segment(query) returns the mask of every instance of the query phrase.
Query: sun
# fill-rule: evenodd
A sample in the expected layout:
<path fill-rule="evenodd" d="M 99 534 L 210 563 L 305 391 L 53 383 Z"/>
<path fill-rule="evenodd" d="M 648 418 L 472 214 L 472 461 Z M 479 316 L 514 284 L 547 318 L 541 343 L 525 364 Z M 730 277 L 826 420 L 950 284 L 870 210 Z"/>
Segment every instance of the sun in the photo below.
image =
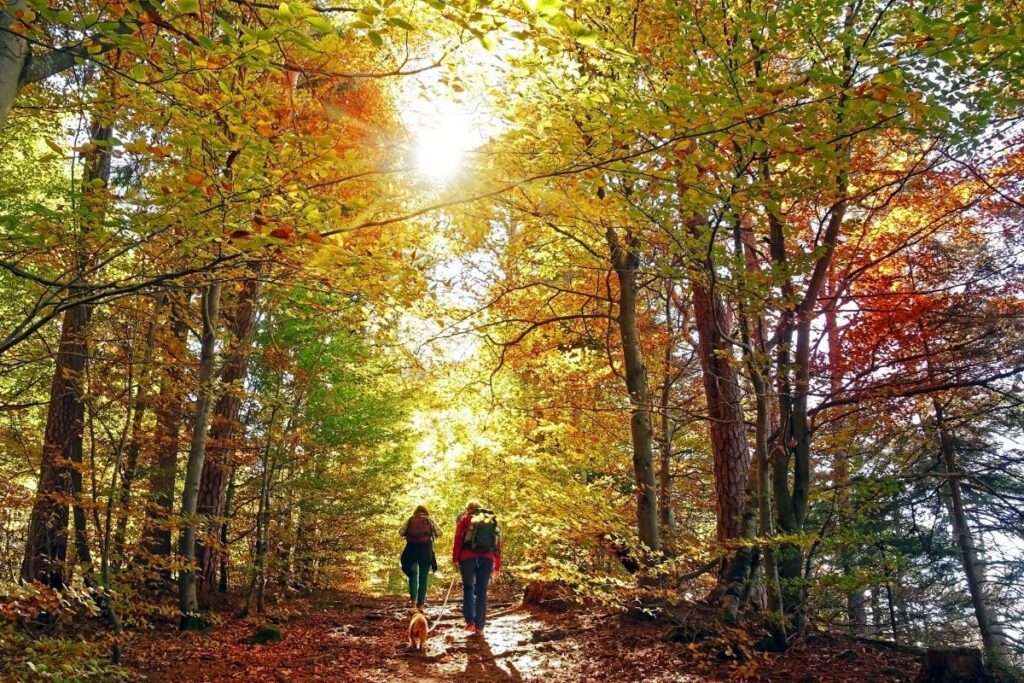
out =
<path fill-rule="evenodd" d="M 433 185 L 443 185 L 453 183 L 463 176 L 474 157 L 484 146 L 489 136 L 493 135 L 493 116 L 489 116 L 484 97 L 471 93 L 460 86 L 457 90 L 436 74 L 425 74 L 404 83 L 399 95 L 401 116 L 407 136 L 406 152 L 409 166 L 423 182 Z"/>
<path fill-rule="evenodd" d="M 478 138 L 474 135 L 471 117 L 452 102 L 435 103 L 436 111 L 424 118 L 415 133 L 415 166 L 418 173 L 426 179 L 440 183 L 451 181 L 460 173 L 466 162 L 467 155 L 478 143 Z"/>
<path fill-rule="evenodd" d="M 413 137 L 415 170 L 425 179 L 439 184 L 453 181 L 465 167 L 470 152 L 481 145 L 482 141 L 472 109 L 463 102 L 438 96 L 427 99 L 422 98 L 412 104 L 407 118 Z"/>

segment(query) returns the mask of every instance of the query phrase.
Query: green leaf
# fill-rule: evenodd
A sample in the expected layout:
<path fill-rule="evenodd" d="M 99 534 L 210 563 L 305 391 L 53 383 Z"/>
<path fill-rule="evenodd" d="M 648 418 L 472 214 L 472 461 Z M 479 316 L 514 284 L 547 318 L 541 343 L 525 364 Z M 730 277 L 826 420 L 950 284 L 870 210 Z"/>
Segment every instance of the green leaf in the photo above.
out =
<path fill-rule="evenodd" d="M 312 27 L 319 32 L 324 34 L 333 33 L 335 26 L 321 15 L 314 15 L 306 18 L 305 21 Z"/>
<path fill-rule="evenodd" d="M 558 13 L 562 5 L 562 0 L 537 0 L 537 11 L 543 15 L 550 15 Z"/>
<path fill-rule="evenodd" d="M 377 47 L 383 46 L 384 41 L 382 36 L 378 32 L 374 31 L 369 31 L 367 34 L 368 39 Z"/>
<path fill-rule="evenodd" d="M 581 44 L 587 46 L 593 46 L 597 44 L 600 36 L 600 32 L 593 30 L 584 30 L 576 35 L 576 41 Z"/>
<path fill-rule="evenodd" d="M 293 18 L 290 8 L 286 2 L 281 2 L 276 10 L 273 11 L 274 16 L 280 19 L 285 19 L 285 20 Z"/>
<path fill-rule="evenodd" d="M 386 20 L 390 25 L 410 31 L 416 30 L 414 26 L 405 20 L 398 17 L 393 17 Z"/>

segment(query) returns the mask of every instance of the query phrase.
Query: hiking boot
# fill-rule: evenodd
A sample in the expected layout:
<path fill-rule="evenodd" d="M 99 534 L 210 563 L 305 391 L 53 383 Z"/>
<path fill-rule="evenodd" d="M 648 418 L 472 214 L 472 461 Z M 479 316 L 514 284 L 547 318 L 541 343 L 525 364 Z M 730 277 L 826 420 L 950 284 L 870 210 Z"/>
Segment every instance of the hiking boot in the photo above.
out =
<path fill-rule="evenodd" d="M 425 603 L 418 603 L 416 606 L 417 609 L 421 611 L 423 611 L 425 607 Z"/>
<path fill-rule="evenodd" d="M 476 626 L 473 624 L 467 624 L 464 629 L 467 634 L 472 635 L 476 633 L 477 631 Z"/>

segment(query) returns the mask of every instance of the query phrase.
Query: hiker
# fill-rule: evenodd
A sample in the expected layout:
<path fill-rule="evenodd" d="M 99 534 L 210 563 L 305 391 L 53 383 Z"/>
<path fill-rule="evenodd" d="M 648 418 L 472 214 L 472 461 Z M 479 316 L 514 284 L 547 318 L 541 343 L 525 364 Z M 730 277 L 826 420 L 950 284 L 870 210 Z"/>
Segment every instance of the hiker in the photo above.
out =
<path fill-rule="evenodd" d="M 400 533 L 406 540 L 406 545 L 401 556 L 402 571 L 407 575 L 409 583 L 410 606 L 423 610 L 431 571 L 438 571 L 433 540 L 441 536 L 440 530 L 423 505 L 415 507 L 414 513 L 401 527 Z"/>
<path fill-rule="evenodd" d="M 482 635 L 486 621 L 487 592 L 492 573 L 496 576 L 501 569 L 501 540 L 496 517 L 493 512 L 484 508 L 478 502 L 470 502 L 457 520 L 452 556 L 453 564 L 459 569 L 463 585 L 463 614 L 466 625 L 465 630 L 468 634 Z"/>

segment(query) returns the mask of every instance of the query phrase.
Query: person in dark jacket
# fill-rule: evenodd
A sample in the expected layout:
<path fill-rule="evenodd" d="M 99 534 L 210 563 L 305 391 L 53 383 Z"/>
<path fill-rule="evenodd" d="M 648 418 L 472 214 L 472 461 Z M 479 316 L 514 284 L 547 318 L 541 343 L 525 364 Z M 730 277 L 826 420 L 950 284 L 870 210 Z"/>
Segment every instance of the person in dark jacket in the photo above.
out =
<path fill-rule="evenodd" d="M 430 573 L 437 570 L 436 555 L 434 549 L 434 540 L 440 537 L 440 531 L 424 506 L 420 505 L 401 527 L 400 534 L 407 541 L 401 557 L 402 572 L 407 575 L 409 583 L 410 604 L 420 609 L 424 608 Z"/>

